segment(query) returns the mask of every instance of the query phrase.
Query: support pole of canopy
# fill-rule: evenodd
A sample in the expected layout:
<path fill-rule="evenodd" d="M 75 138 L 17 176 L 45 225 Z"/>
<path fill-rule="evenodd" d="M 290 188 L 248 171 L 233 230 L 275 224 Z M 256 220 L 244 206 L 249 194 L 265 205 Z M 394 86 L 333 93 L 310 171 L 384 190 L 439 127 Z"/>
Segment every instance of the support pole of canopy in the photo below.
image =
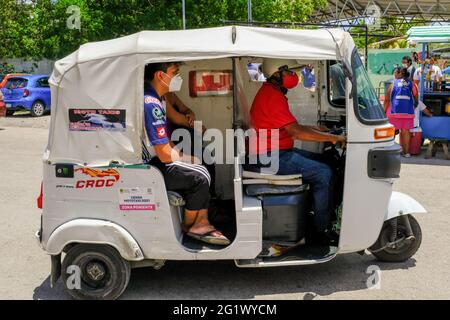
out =
<path fill-rule="evenodd" d="M 187 29 L 186 28 L 186 19 L 185 12 L 186 14 L 185 6 L 186 8 L 185 0 L 182 0 L 182 16 L 183 30 Z"/>
<path fill-rule="evenodd" d="M 248 0 L 248 21 L 250 25 L 253 21 L 252 14 L 252 1 L 250 0 Z"/>
<path fill-rule="evenodd" d="M 233 103 L 232 108 L 233 106 L 233 128 L 235 131 L 242 128 L 242 123 L 239 116 L 240 112 L 239 111 L 238 92 L 239 88 L 237 82 L 237 58 L 232 58 L 232 85 Z M 234 140 L 233 138 L 234 148 L 234 156 L 238 156 L 240 153 L 239 146 L 242 145 L 239 135 L 234 134 Z"/>
<path fill-rule="evenodd" d="M 233 104 L 233 128 L 236 129 L 241 127 L 241 124 L 239 120 L 239 116 L 238 95 L 237 74 L 237 65 L 236 58 L 232 58 L 232 84 Z"/>

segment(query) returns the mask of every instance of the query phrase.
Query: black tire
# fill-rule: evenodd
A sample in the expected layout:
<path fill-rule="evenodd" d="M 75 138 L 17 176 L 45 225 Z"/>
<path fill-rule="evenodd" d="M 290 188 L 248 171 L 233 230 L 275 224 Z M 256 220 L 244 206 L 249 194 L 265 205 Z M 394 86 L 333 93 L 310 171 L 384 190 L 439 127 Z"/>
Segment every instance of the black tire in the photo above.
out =
<path fill-rule="evenodd" d="M 16 111 L 8 110 L 6 112 L 6 116 L 12 116 L 15 112 Z"/>
<path fill-rule="evenodd" d="M 45 110 L 45 105 L 42 101 L 38 100 L 34 102 L 31 108 L 30 112 L 33 117 L 40 117 L 44 115 L 46 111 Z"/>
<path fill-rule="evenodd" d="M 80 300 L 113 300 L 118 298 L 124 291 L 129 283 L 131 270 L 129 262 L 123 259 L 116 249 L 107 245 L 78 244 L 71 248 L 67 253 L 62 264 L 62 279 L 65 290 L 74 298 Z M 69 283 L 74 285 L 73 270 L 68 270 L 72 272 L 67 272 L 69 266 L 78 266 L 80 275 L 79 288 L 72 289 L 68 287 Z M 95 279 L 96 275 L 102 278 Z M 93 272 L 101 272 L 97 275 Z M 90 274 L 88 271 L 90 267 Z"/>
<path fill-rule="evenodd" d="M 415 238 L 412 242 L 400 244 L 400 246 L 396 248 L 386 248 L 377 252 L 373 252 L 385 246 L 388 242 L 392 231 L 392 227 L 389 221 L 385 221 L 382 229 L 376 243 L 368 249 L 378 260 L 386 262 L 404 262 L 414 255 L 420 247 L 422 239 L 422 232 L 419 224 L 413 216 L 408 215 L 410 225 Z M 397 227 L 399 236 L 405 235 L 406 229 L 402 218 L 398 217 L 398 225 Z"/>

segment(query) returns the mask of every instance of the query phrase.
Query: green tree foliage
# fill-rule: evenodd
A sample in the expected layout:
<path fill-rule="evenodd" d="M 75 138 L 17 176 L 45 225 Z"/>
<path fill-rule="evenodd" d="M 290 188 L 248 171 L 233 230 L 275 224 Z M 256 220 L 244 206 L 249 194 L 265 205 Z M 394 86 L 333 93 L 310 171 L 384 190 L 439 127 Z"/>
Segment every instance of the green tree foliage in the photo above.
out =
<path fill-rule="evenodd" d="M 24 57 L 31 58 L 60 58 L 74 51 L 82 44 L 88 42 L 105 40 L 127 35 L 144 30 L 169 30 L 182 28 L 182 0 L 176 0 L 0 0 L 0 58 Z M 220 26 L 222 20 L 247 20 L 247 0 L 186 0 L 186 18 L 187 28 L 195 28 Z M 253 0 L 253 20 L 258 21 L 273 21 L 304 22 L 317 8 L 324 8 L 327 4 L 327 0 Z M 78 6 L 80 14 L 81 29 L 69 29 L 66 24 L 72 13 L 67 11 L 70 6 Z"/>
<path fill-rule="evenodd" d="M 0 56 L 13 56 L 7 53 L 12 52 L 16 56 L 21 56 L 26 52 L 32 55 L 35 54 L 31 33 L 32 33 L 30 26 L 32 20 L 31 13 L 29 6 L 20 4 L 15 0 L 2 0 L 0 7 Z"/>

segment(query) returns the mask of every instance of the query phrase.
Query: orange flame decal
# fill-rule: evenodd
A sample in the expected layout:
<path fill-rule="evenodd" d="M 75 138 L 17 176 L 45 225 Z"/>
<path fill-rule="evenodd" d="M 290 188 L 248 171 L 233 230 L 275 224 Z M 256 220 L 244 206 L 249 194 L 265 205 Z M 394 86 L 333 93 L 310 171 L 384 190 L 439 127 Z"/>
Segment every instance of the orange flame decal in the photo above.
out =
<path fill-rule="evenodd" d="M 92 177 L 102 178 L 112 176 L 110 177 L 114 177 L 116 181 L 118 181 L 120 177 L 120 175 L 118 171 L 114 169 L 109 168 L 111 169 L 104 170 L 88 168 L 80 168 L 75 171 L 89 176 Z"/>

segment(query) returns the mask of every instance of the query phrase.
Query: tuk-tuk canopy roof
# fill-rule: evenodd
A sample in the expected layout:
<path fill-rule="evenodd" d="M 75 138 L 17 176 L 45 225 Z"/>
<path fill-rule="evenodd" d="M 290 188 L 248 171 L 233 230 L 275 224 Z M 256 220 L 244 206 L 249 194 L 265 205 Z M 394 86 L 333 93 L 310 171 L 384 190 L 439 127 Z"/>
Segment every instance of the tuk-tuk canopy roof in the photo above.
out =
<path fill-rule="evenodd" d="M 408 42 L 413 44 L 422 43 L 441 43 L 450 42 L 450 26 L 443 26 L 423 26 L 413 27 L 407 31 L 407 37 Z"/>
<path fill-rule="evenodd" d="M 251 57 L 317 60 L 347 60 L 349 50 L 353 50 L 354 44 L 350 35 L 341 29 L 298 30 L 239 26 L 228 26 L 215 28 L 169 31 L 145 31 L 121 38 L 82 45 L 76 52 L 56 62 L 50 81 L 52 92 L 52 110 L 49 141 L 44 159 L 53 162 L 65 162 L 89 165 L 106 165 L 112 160 L 127 164 L 141 161 L 141 138 L 143 134 L 143 87 L 144 65 L 153 62 L 202 60 L 232 57 Z M 80 132 L 69 128 L 74 119 L 81 119 L 73 115 L 73 109 L 124 109 L 126 130 L 100 130 L 93 132 Z"/>
<path fill-rule="evenodd" d="M 351 39 L 350 35 L 341 29 L 325 29 L 309 30 L 232 26 L 185 30 L 159 31 L 143 31 L 132 35 L 110 40 L 84 44 L 73 54 L 56 62 L 55 66 L 60 72 L 74 64 L 129 55 L 144 55 L 154 61 L 181 61 L 210 59 L 237 56 L 247 56 L 281 58 L 320 60 L 325 59 L 339 59 L 342 51 Z"/>

